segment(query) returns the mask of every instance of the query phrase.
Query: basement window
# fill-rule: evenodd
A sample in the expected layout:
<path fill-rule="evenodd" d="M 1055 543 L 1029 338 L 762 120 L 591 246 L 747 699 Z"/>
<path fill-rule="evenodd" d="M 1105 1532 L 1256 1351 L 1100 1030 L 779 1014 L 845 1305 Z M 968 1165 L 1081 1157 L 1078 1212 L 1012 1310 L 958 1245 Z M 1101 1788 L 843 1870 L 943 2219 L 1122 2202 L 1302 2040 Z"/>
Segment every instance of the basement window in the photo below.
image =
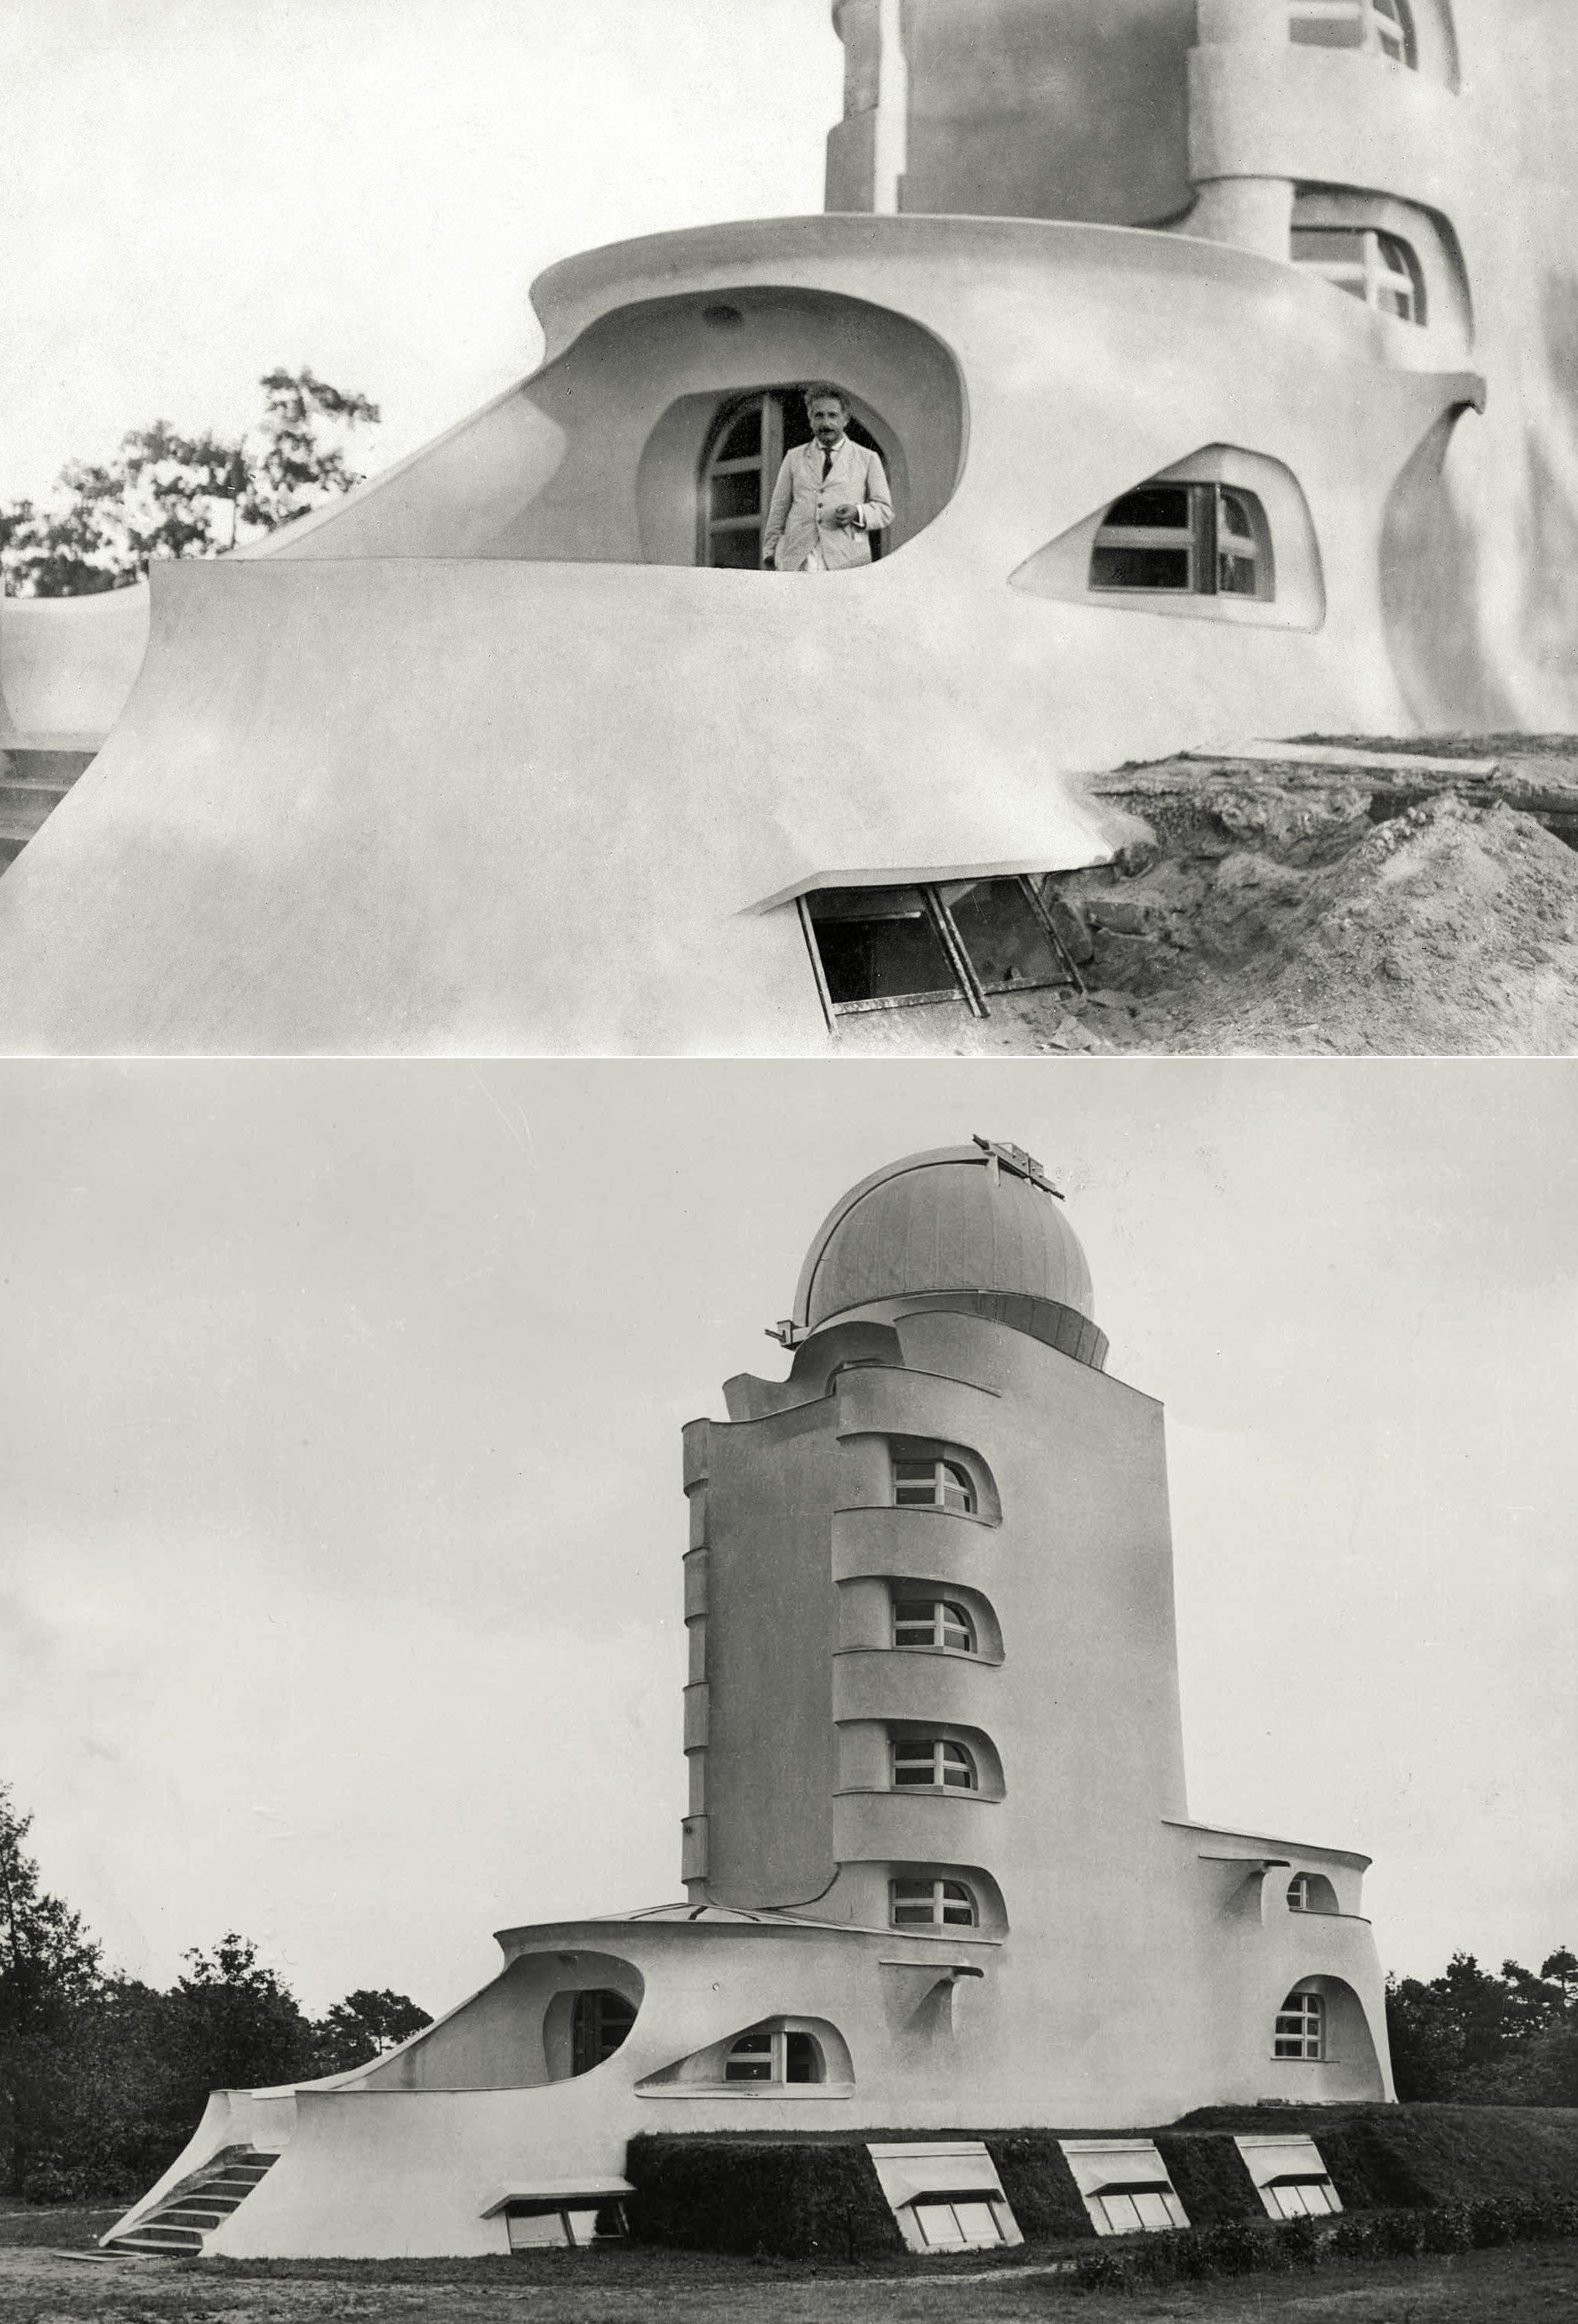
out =
<path fill-rule="evenodd" d="M 890 1882 L 890 1919 L 894 1928 L 948 1928 L 976 1927 L 980 1922 L 975 1892 L 964 1882 L 942 1878 L 931 1879 L 895 1878 Z"/>
<path fill-rule="evenodd" d="M 1096 533 L 1088 582 L 1092 592 L 1154 593 L 1272 600 L 1276 593 L 1269 528 L 1258 496 L 1243 489 L 1215 483 L 1157 482 L 1130 493 L 1111 506 Z"/>
<path fill-rule="evenodd" d="M 1306 2135 L 1241 2135 L 1234 2141 L 1268 2216 L 1274 2219 L 1329 2217 L 1341 2212 L 1343 2206 L 1315 2140 Z"/>
<path fill-rule="evenodd" d="M 872 2145 L 868 2148 L 879 2181 L 909 2249 L 931 2253 L 960 2252 L 1020 2244 L 1023 2239 L 988 2151 L 982 2141 Z"/>
<path fill-rule="evenodd" d="M 1389 62 L 1413 70 L 1418 68 L 1417 44 L 1411 0 L 1289 0 L 1290 38 L 1297 44 L 1371 52 Z"/>
<path fill-rule="evenodd" d="M 1377 311 L 1413 325 L 1424 326 L 1427 320 L 1426 287 L 1421 265 L 1410 244 L 1397 235 L 1368 228 L 1294 227 L 1290 247 L 1293 263 L 1315 273 Z"/>
<path fill-rule="evenodd" d="M 1318 1992 L 1297 1989 L 1287 1997 L 1275 2020 L 1274 2057 L 1278 2060 L 1320 2061 L 1325 2057 L 1324 1999 Z"/>
<path fill-rule="evenodd" d="M 974 1627 L 966 1608 L 954 1601 L 905 1599 L 893 1600 L 893 1643 L 896 1648 L 940 1651 L 972 1655 L 978 1652 Z"/>
<path fill-rule="evenodd" d="M 616 2201 L 597 2203 L 549 2200 L 512 2202 L 505 2212 L 510 2249 L 512 2253 L 553 2248 L 587 2248 L 598 2244 L 624 2238 L 627 2231 L 623 2205 Z"/>
<path fill-rule="evenodd" d="M 900 886 L 823 889 L 798 899 L 798 909 L 828 1023 L 837 1016 L 903 1007 L 962 1002 L 978 1018 L 988 1015 L 987 996 L 1081 983 L 1078 972 L 1060 942 L 1036 880 L 1020 874 L 983 879 Z"/>
<path fill-rule="evenodd" d="M 1141 2139 L 1059 2141 L 1094 2227 L 1101 2236 L 1186 2228 L 1190 2222 L 1153 2142 Z"/>

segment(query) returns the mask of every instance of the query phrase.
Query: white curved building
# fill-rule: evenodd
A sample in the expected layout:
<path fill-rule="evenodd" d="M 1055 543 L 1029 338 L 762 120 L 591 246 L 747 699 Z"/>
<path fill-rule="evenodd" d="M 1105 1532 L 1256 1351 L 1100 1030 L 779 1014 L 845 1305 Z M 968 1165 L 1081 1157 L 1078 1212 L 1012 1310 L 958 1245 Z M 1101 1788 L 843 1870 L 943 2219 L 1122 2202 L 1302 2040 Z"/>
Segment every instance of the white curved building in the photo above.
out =
<path fill-rule="evenodd" d="M 995 991 L 1065 975 L 1035 882 L 1111 857 L 1127 826 L 1080 788 L 1092 770 L 1253 735 L 1571 724 L 1578 715 L 1578 405 L 1575 401 L 1578 30 L 1560 0 L 840 0 L 847 109 L 829 144 L 828 214 L 663 235 L 568 261 L 535 286 L 548 354 L 532 377 L 355 494 L 233 558 L 155 567 L 146 659 L 138 602 L 5 605 L 0 665 L 14 756 L 109 726 L 99 758 L 0 882 L 0 1039 L 9 1049 L 789 1054 L 825 1050 L 844 1009 L 910 1001 L 948 1015 L 990 1013 Z M 762 509 L 780 453 L 803 427 L 796 384 L 833 376 L 892 473 L 897 512 L 881 560 L 805 590 L 757 570 Z"/>
<path fill-rule="evenodd" d="M 1108 1375 L 1084 1255 L 1042 1171 L 1027 1155 L 983 1141 L 898 1161 L 850 1191 L 817 1234 L 782 1339 L 793 1354 L 786 1378 L 730 1380 L 727 1419 L 686 1429 L 688 1811 L 682 1842 L 687 1902 L 633 1915 L 504 1930 L 496 1981 L 385 2060 L 300 2090 L 216 2093 L 193 2144 L 106 2240 L 242 2255 L 448 2254 L 502 2250 L 561 2206 L 585 2218 L 623 2189 L 626 2144 L 639 2131 L 911 2132 L 920 2153 L 965 2129 L 1156 2125 L 1204 2104 L 1389 2098 L 1381 1975 L 1360 1892 L 1367 1858 L 1348 1850 L 1216 1829 L 1191 1819 L 1185 1796 L 1161 1409 Z"/>

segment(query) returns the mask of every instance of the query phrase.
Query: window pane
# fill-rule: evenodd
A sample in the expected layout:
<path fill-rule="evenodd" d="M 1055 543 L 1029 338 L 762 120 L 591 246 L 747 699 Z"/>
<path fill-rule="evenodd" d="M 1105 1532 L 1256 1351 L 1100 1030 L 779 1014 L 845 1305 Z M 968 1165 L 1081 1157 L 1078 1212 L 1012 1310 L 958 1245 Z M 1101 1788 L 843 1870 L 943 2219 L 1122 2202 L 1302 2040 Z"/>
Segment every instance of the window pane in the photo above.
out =
<path fill-rule="evenodd" d="M 983 987 L 989 991 L 1061 982 L 1065 973 L 1050 940 L 1017 878 L 1004 878 L 948 887 L 943 891 L 966 950 Z"/>
<path fill-rule="evenodd" d="M 945 1741 L 940 1747 L 943 1780 L 946 1784 L 973 1789 L 974 1779 L 974 1768 L 969 1754 L 959 1745 Z"/>
<path fill-rule="evenodd" d="M 1188 488 L 1182 484 L 1149 485 L 1126 495 L 1109 509 L 1104 521 L 1107 526 L 1187 530 L 1190 523 Z"/>
<path fill-rule="evenodd" d="M 995 2214 L 989 2202 L 955 2202 L 953 2208 L 961 2231 L 971 2243 L 993 2244 L 1002 2241 Z"/>
<path fill-rule="evenodd" d="M 914 2206 L 914 2215 L 924 2241 L 929 2248 L 960 2248 L 964 2240 L 952 2205 L 917 2202 Z"/>
<path fill-rule="evenodd" d="M 1172 2223 L 1165 2199 L 1161 2193 L 1138 2193 L 1133 2200 L 1141 2226 L 1149 2231 L 1169 2228 Z"/>
<path fill-rule="evenodd" d="M 565 2247 L 570 2240 L 563 2212 L 555 2210 L 542 2215 L 522 2217 L 511 2215 L 508 2219 L 509 2244 L 512 2250 Z"/>
<path fill-rule="evenodd" d="M 709 534 L 709 562 L 715 568 L 755 570 L 761 564 L 761 532 L 759 528 L 752 527 Z"/>
<path fill-rule="evenodd" d="M 1120 2234 L 1140 2231 L 1141 2224 L 1132 2199 L 1126 2195 L 1109 2195 L 1099 2199 L 1100 2206 L 1106 2220 L 1109 2232 Z"/>
<path fill-rule="evenodd" d="M 1291 253 L 1295 261 L 1325 264 L 1345 263 L 1361 268 L 1364 263 L 1364 233 L 1361 230 L 1315 228 L 1294 229 L 1291 237 Z"/>
<path fill-rule="evenodd" d="M 807 899 L 831 998 L 835 1005 L 912 996 L 956 997 L 958 989 L 948 957 L 918 889 L 826 891 Z"/>
<path fill-rule="evenodd" d="M 974 1926 L 977 1921 L 976 1901 L 972 1891 L 962 1883 L 946 1882 L 942 1885 L 942 1920 L 946 1925 Z"/>
<path fill-rule="evenodd" d="M 1122 549 L 1097 546 L 1093 555 L 1091 586 L 1094 589 L 1188 592 L 1190 585 L 1190 557 L 1187 549 Z"/>
<path fill-rule="evenodd" d="M 949 1603 L 941 1607 L 943 1641 L 946 1645 L 964 1651 L 973 1651 L 974 1645 L 974 1628 L 967 1613 L 964 1608 Z"/>
<path fill-rule="evenodd" d="M 714 456 L 716 462 L 760 456 L 762 449 L 761 432 L 761 407 L 755 403 L 740 414 L 718 446 Z"/>
<path fill-rule="evenodd" d="M 709 487 L 709 515 L 712 521 L 761 514 L 761 472 L 755 468 L 742 471 L 713 475 Z"/>
<path fill-rule="evenodd" d="M 896 1642 L 908 1645 L 935 1643 L 937 1609 L 932 1601 L 900 1600 L 894 1604 L 894 1628 Z"/>
<path fill-rule="evenodd" d="M 963 1508 L 967 1512 L 974 1509 L 974 1492 L 973 1484 L 966 1471 L 955 1462 L 946 1462 L 940 1464 L 940 1480 L 945 1506 Z"/>
<path fill-rule="evenodd" d="M 1255 529 L 1247 502 L 1242 495 L 1223 488 L 1219 493 L 1220 522 L 1226 532 L 1236 539 L 1253 544 L 1256 539 Z"/>
<path fill-rule="evenodd" d="M 895 1746 L 893 1753 L 893 1781 L 900 1786 L 931 1786 L 937 1780 L 936 1758 L 931 1746 Z"/>
<path fill-rule="evenodd" d="M 1260 594 L 1258 567 L 1253 559 L 1224 553 L 1219 557 L 1219 590 L 1221 594 L 1240 595 L 1253 598 Z"/>
<path fill-rule="evenodd" d="M 803 2032 L 790 2032 L 785 2036 L 786 2078 L 789 2083 L 815 2083 L 822 2080 L 820 2056 L 813 2037 Z"/>

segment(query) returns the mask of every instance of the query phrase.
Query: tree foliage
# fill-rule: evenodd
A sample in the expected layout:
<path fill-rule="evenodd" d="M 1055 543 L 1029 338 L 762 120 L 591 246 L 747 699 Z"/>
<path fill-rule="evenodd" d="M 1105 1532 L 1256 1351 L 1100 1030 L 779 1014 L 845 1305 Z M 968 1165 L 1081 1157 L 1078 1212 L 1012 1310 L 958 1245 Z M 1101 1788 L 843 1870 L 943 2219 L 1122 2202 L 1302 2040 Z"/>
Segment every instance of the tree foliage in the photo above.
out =
<path fill-rule="evenodd" d="M 207 432 L 188 437 L 162 420 L 128 433 L 107 463 L 72 462 L 62 471 L 56 499 L 44 508 L 24 499 L 0 509 L 0 574 L 10 595 L 50 597 L 98 593 L 135 583 L 155 558 L 208 557 L 264 534 L 363 481 L 346 456 L 357 430 L 378 423 L 380 410 L 360 392 L 336 388 L 305 367 L 298 374 L 277 368 L 260 381 L 264 404 L 257 428 L 235 440 Z"/>
<path fill-rule="evenodd" d="M 1482 1969 L 1472 1954 L 1455 1953 L 1441 1976 L 1426 1982 L 1410 1978 L 1388 1980 L 1388 2029 L 1399 2098 L 1510 2105 L 1578 2106 L 1578 1959 L 1565 1948 L 1546 1956 L 1537 1974 L 1508 1959 L 1498 1975 Z"/>
<path fill-rule="evenodd" d="M 131 2196 L 161 2172 L 194 2129 L 210 2090 L 296 2082 L 350 2070 L 432 2022 L 414 2002 L 392 1991 L 357 1988 L 313 2023 L 250 1939 L 228 1932 L 208 1951 L 194 1947 L 183 1956 L 183 1972 L 167 1992 L 107 1970 L 78 1914 L 43 1889 L 38 1867 L 25 1849 L 32 1820 L 19 1815 L 0 1784 L 0 2178 L 14 2195 L 45 2200 Z"/>

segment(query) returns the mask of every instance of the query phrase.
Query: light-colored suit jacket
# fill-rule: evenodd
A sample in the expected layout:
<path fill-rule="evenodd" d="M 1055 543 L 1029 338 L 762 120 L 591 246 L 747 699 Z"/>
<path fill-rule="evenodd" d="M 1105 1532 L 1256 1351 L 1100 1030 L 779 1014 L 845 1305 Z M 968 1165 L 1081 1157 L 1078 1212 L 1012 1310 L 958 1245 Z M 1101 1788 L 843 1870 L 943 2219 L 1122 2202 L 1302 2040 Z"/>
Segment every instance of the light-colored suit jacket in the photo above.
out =
<path fill-rule="evenodd" d="M 771 558 L 779 571 L 798 572 L 813 551 L 819 549 L 825 567 L 835 571 L 871 561 L 870 533 L 890 526 L 893 513 L 889 484 L 880 456 L 844 438 L 838 447 L 826 484 L 822 477 L 823 453 L 815 441 L 794 448 L 784 456 L 771 503 L 763 540 L 763 562 Z M 842 529 L 822 521 L 822 511 L 850 503 L 859 510 L 861 529 Z"/>

